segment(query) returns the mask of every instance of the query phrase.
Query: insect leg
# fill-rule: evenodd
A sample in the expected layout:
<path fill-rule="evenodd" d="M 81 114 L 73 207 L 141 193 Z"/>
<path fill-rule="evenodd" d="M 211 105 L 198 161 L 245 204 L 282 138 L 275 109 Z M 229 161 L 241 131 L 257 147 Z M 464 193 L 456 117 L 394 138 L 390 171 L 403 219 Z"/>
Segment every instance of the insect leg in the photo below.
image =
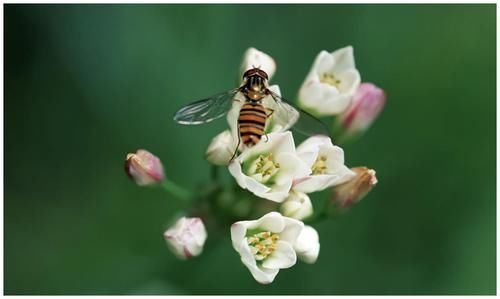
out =
<path fill-rule="evenodd" d="M 276 98 L 274 93 L 268 89 L 266 90 L 266 94 L 271 96 L 274 100 L 276 102 L 278 102 L 277 98 Z"/>
<path fill-rule="evenodd" d="M 237 145 L 235 149 L 235 151 L 233 155 L 229 161 L 230 164 L 236 156 L 241 140 L 240 135 L 239 128 L 239 124 L 238 126 L 238 131 L 237 133 L 238 137 L 238 141 Z"/>
<path fill-rule="evenodd" d="M 275 111 L 275 110 L 271 108 L 267 108 L 267 107 L 265 108 L 267 112 L 268 112 L 270 113 L 266 115 L 267 117 L 268 118 L 272 116 Z M 268 134 L 266 133 L 265 132 L 266 141 L 264 142 L 268 142 L 269 140 Z"/>

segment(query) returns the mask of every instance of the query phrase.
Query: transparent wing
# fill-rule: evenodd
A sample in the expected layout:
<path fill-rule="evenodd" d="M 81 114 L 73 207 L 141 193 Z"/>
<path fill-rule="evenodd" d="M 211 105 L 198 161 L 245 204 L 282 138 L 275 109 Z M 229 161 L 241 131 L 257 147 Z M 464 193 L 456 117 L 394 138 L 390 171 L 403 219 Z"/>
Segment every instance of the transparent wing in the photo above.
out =
<path fill-rule="evenodd" d="M 217 94 L 208 98 L 194 102 L 183 107 L 176 112 L 173 119 L 180 124 L 191 125 L 195 125 L 207 123 L 219 118 L 226 114 L 228 110 L 232 107 L 232 101 L 239 89 L 235 89 Z"/>
<path fill-rule="evenodd" d="M 274 107 L 270 107 L 275 111 L 272 111 L 272 116 L 277 123 L 282 126 L 282 130 L 286 130 L 290 128 L 306 136 L 321 135 L 330 136 L 330 132 L 324 123 L 312 115 L 289 102 L 272 91 L 268 90 L 275 103 Z"/>

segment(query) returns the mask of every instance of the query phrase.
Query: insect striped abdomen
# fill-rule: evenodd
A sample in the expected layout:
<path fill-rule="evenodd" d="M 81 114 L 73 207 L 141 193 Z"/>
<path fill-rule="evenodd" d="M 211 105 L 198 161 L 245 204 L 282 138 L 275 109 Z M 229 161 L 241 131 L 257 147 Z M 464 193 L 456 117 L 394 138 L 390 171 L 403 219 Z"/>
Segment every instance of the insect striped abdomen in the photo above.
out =
<path fill-rule="evenodd" d="M 252 146 L 259 142 L 264 132 L 267 116 L 266 111 L 262 104 L 258 103 L 252 103 L 247 102 L 241 107 L 238 122 L 240 136 L 243 143 L 248 146 Z"/>

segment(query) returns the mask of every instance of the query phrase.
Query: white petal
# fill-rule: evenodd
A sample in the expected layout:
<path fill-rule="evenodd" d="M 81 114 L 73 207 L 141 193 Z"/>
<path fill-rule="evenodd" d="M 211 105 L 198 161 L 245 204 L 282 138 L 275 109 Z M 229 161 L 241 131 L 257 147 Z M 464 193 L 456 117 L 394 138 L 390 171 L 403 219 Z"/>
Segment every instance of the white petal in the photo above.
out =
<path fill-rule="evenodd" d="M 243 59 L 241 70 L 241 75 L 247 70 L 257 67 L 266 72 L 270 80 L 270 78 L 274 75 L 276 68 L 276 64 L 273 58 L 267 54 L 254 48 L 249 48 L 245 53 Z"/>
<path fill-rule="evenodd" d="M 285 223 L 284 218 L 280 213 L 276 212 L 271 212 L 263 216 L 254 223 L 250 228 L 254 229 L 257 228 L 261 229 L 265 231 L 270 231 L 276 233 L 280 233 L 284 230 L 285 226 Z"/>
<path fill-rule="evenodd" d="M 319 148 L 321 156 L 322 155 L 326 155 L 327 159 L 327 164 L 330 163 L 334 163 L 343 164 L 344 162 L 344 153 L 343 149 L 337 146 L 335 146 L 330 143 L 329 145 L 321 145 Z"/>
<path fill-rule="evenodd" d="M 280 240 L 288 242 L 292 244 L 295 243 L 295 242 L 298 237 L 304 226 L 303 222 L 300 221 L 289 217 L 283 217 L 285 225 L 285 226 L 284 230 L 280 233 Z"/>
<path fill-rule="evenodd" d="M 334 66 L 333 71 L 338 73 L 347 70 L 351 69 L 355 69 L 355 64 L 352 46 L 349 46 L 342 48 L 335 51 L 330 54 L 333 56 L 335 62 Z"/>
<path fill-rule="evenodd" d="M 324 136 L 314 136 L 308 138 L 297 147 L 297 153 L 303 162 L 304 161 L 311 169 L 319 154 L 320 147 L 324 145 L 329 145 L 333 146 L 330 137 Z"/>
<path fill-rule="evenodd" d="M 299 95 L 301 104 L 307 109 L 309 109 L 320 115 L 334 115 L 343 112 L 347 108 L 351 101 L 352 95 L 347 95 L 341 94 L 337 88 L 328 84 L 317 82 L 312 82 L 301 89 Z"/>
<path fill-rule="evenodd" d="M 253 224 L 252 222 L 248 221 L 240 221 L 231 225 L 231 236 L 232 244 L 235 250 L 239 251 L 243 240 L 246 238 L 246 234 L 247 228 Z"/>
<path fill-rule="evenodd" d="M 273 269 L 289 268 L 296 264 L 297 257 L 295 251 L 290 243 L 282 241 L 278 241 L 276 244 L 276 250 L 270 255 L 267 258 L 262 264 L 262 268 Z"/>
<path fill-rule="evenodd" d="M 293 179 L 309 175 L 311 171 L 309 166 L 299 158 L 296 154 L 288 153 L 282 153 L 276 156 L 276 160 L 280 165 L 280 171 L 276 178 L 277 183 L 280 184 L 283 182 L 291 182 Z"/>
<path fill-rule="evenodd" d="M 252 266 L 247 266 L 255 280 L 260 283 L 263 284 L 268 284 L 272 283 L 279 272 L 279 269 L 270 269 L 264 268 L 260 266 L 254 265 L 250 265 Z"/>
<path fill-rule="evenodd" d="M 229 164 L 228 169 L 231 174 L 236 180 L 240 187 L 244 188 L 242 189 L 247 189 L 246 181 L 246 175 L 242 173 L 241 165 L 238 160 L 239 159 L 235 159 Z"/>
<path fill-rule="evenodd" d="M 329 187 L 337 185 L 348 180 L 347 177 L 336 175 L 324 174 L 322 175 L 312 175 L 293 186 L 293 190 L 299 192 L 309 193 L 316 192 L 323 190 Z"/>
<path fill-rule="evenodd" d="M 361 77 L 359 73 L 356 69 L 350 69 L 338 74 L 339 79 L 341 80 L 340 87 L 341 92 L 352 97 L 353 97 L 355 93 L 361 82 Z"/>
<path fill-rule="evenodd" d="M 300 144 L 297 148 L 297 152 L 299 153 L 318 150 L 320 146 L 325 145 L 333 145 L 331 141 L 330 137 L 324 136 L 312 136 L 307 139 Z"/>
<path fill-rule="evenodd" d="M 305 226 L 301 233 L 297 239 L 294 245 L 298 258 L 303 261 L 311 264 L 316 261 L 319 254 L 320 246 L 319 240 L 319 236 L 316 230 L 310 226 Z"/>
<path fill-rule="evenodd" d="M 245 184 L 247 189 L 251 192 L 255 194 L 266 194 L 270 192 L 271 190 L 272 189 L 268 187 L 251 177 L 245 177 L 246 182 Z"/>
<path fill-rule="evenodd" d="M 335 64 L 335 59 L 333 55 L 324 50 L 322 50 L 316 57 L 311 70 L 311 73 L 318 75 L 322 73 L 329 72 L 332 70 Z"/>
<path fill-rule="evenodd" d="M 353 94 L 346 94 L 343 93 L 339 94 L 330 94 L 332 95 L 326 94 L 325 96 L 329 98 L 325 99 L 322 108 L 324 112 L 333 115 L 339 114 L 346 110 L 350 104 L 352 99 Z"/>
<path fill-rule="evenodd" d="M 279 185 L 277 184 L 273 186 L 274 187 L 268 190 L 270 191 L 260 193 L 256 192 L 254 194 L 262 198 L 264 198 L 279 203 L 284 201 L 288 195 L 289 192 L 292 186 L 292 181 L 287 182 L 287 183 Z"/>
<path fill-rule="evenodd" d="M 251 252 L 250 248 L 247 243 L 247 239 L 245 238 L 241 240 L 239 244 L 236 244 L 237 251 L 240 255 L 242 261 L 247 267 L 256 266 L 256 262 L 254 256 Z"/>
<path fill-rule="evenodd" d="M 238 253 L 240 254 L 242 263 L 247 267 L 256 281 L 263 284 L 267 284 L 272 282 L 279 271 L 279 269 L 266 269 L 258 266 L 253 255 L 250 250 L 249 246 L 246 243 L 246 238 L 238 247 Z"/>
<path fill-rule="evenodd" d="M 311 169 L 314 164 L 314 163 L 318 157 L 319 152 L 318 148 L 317 150 L 305 151 L 299 152 L 297 153 L 300 159 Z"/>

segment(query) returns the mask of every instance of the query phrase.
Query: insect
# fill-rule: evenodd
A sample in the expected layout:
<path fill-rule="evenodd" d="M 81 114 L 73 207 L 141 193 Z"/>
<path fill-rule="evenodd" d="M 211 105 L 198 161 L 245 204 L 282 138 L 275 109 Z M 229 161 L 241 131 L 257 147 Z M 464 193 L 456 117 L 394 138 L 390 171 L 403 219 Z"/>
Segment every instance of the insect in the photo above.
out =
<path fill-rule="evenodd" d="M 243 94 L 244 101 L 239 111 L 238 126 L 238 142 L 233 159 L 241 142 L 247 146 L 250 147 L 258 143 L 265 134 L 267 120 L 272 116 L 278 123 L 282 122 L 282 131 L 291 127 L 296 131 L 308 136 L 321 134 L 324 135 L 329 135 L 328 129 L 322 122 L 313 116 L 290 103 L 268 88 L 268 74 L 257 66 L 246 71 L 243 76 L 243 81 L 240 87 L 214 95 L 210 97 L 194 102 L 183 107 L 176 112 L 173 119 L 180 124 L 191 125 L 195 125 L 208 123 L 225 115 L 231 108 L 234 101 L 241 101 L 235 98 L 238 93 Z M 262 101 L 270 97 L 272 100 L 273 107 L 266 107 Z"/>

